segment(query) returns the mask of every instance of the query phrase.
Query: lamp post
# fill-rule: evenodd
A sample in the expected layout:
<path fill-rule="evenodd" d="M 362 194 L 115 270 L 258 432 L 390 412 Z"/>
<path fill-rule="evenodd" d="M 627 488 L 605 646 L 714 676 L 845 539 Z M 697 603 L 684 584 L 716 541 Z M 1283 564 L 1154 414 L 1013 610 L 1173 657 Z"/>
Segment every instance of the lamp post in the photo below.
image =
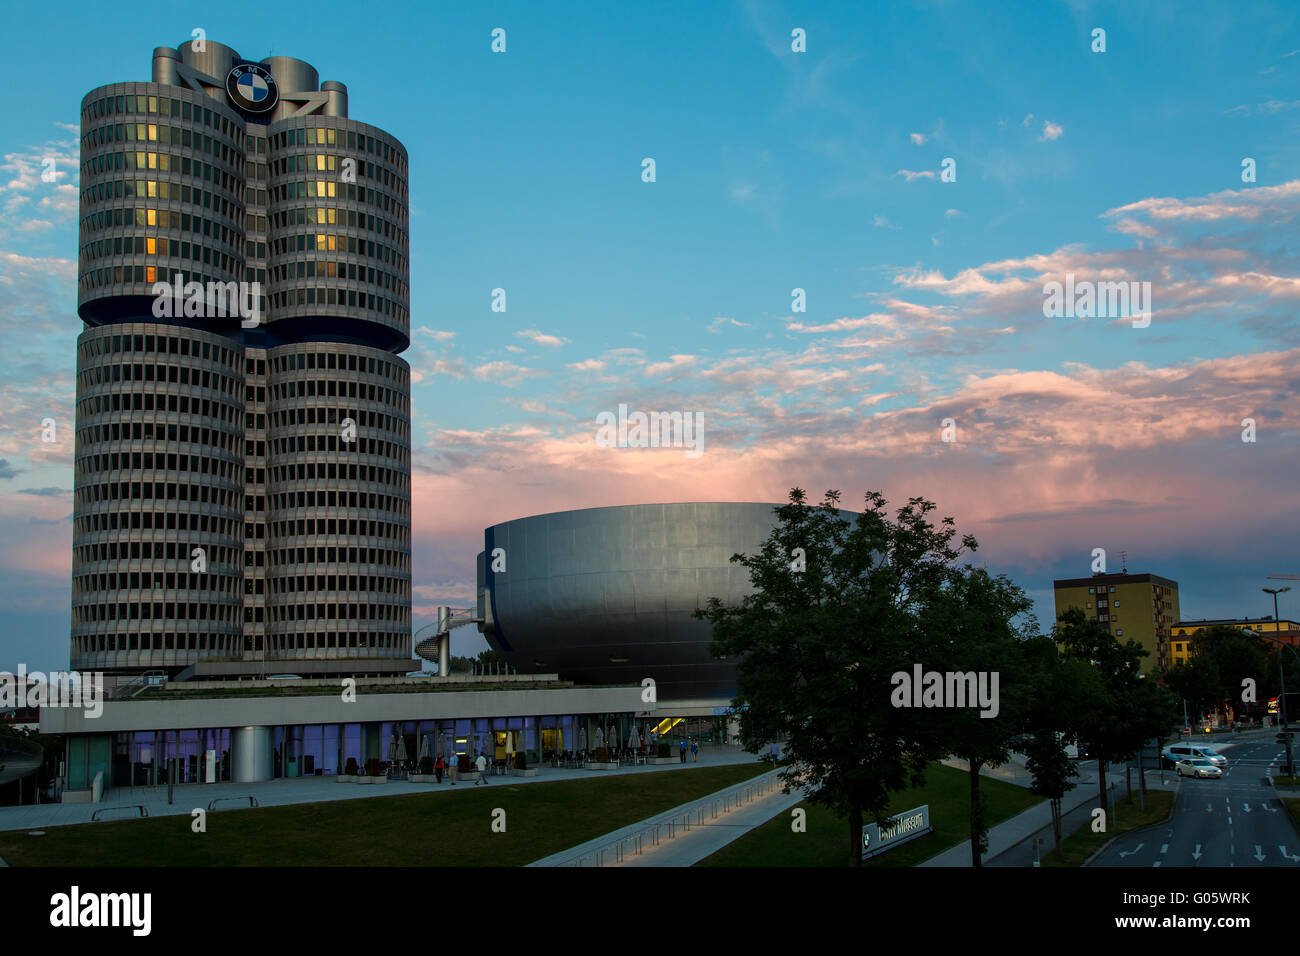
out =
<path fill-rule="evenodd" d="M 1275 612 L 1273 617 L 1275 628 L 1275 639 L 1279 645 L 1278 655 L 1279 659 L 1279 672 L 1281 688 L 1281 706 L 1282 728 L 1287 764 L 1287 776 L 1294 779 L 1295 773 L 1292 746 L 1288 726 L 1285 681 L 1280 638 L 1276 637 L 1280 624 L 1277 596 L 1290 590 L 1289 586 L 1277 589 L 1269 588 L 1262 588 L 1262 592 L 1271 594 L 1274 602 Z"/>

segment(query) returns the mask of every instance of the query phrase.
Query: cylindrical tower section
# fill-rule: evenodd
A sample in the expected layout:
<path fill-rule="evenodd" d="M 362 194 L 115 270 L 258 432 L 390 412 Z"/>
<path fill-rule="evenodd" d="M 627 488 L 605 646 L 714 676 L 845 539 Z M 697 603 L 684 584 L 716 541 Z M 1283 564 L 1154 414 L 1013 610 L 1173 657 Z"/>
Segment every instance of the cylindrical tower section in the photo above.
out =
<path fill-rule="evenodd" d="M 328 98 L 322 111 L 324 115 L 329 117 L 346 118 L 348 114 L 348 92 L 345 84 L 335 81 L 326 81 L 321 84 L 320 90 L 328 94 Z"/>
<path fill-rule="evenodd" d="M 244 123 L 233 110 L 213 99 L 183 87 L 131 82 L 100 87 L 86 96 L 82 103 L 78 312 L 87 324 L 163 317 L 154 308 L 160 297 L 155 283 L 173 283 L 177 275 L 203 286 L 203 308 L 192 295 L 179 301 L 193 303 L 171 318 L 196 327 L 219 330 L 240 325 L 240 318 L 228 301 L 229 284 L 244 280 Z M 215 289 L 219 294 L 216 301 L 208 294 Z M 176 297 L 167 306 L 175 311 Z"/>
<path fill-rule="evenodd" d="M 204 39 L 202 51 L 197 49 L 193 39 L 180 45 L 178 49 L 183 63 L 188 66 L 224 82 L 228 73 L 240 58 L 239 53 L 229 46 Z"/>
<path fill-rule="evenodd" d="M 153 52 L 152 83 L 166 85 L 180 85 L 180 78 L 177 68 L 181 61 L 181 55 L 178 51 L 169 47 L 156 47 Z"/>
<path fill-rule="evenodd" d="M 268 592 L 267 655 L 274 659 L 345 659 L 361 657 L 410 658 L 410 372 L 406 361 L 382 350 L 362 345 L 319 342 L 275 346 L 268 352 Z"/>
<path fill-rule="evenodd" d="M 76 441 L 74 480 L 71 665 L 75 669 L 105 670 L 178 669 L 203 658 L 231 656 L 241 635 L 243 356 L 238 342 L 216 334 L 149 322 L 127 322 L 86 329 L 78 339 Z"/>
<path fill-rule="evenodd" d="M 270 217 L 274 233 L 268 250 L 269 325 L 279 336 L 300 340 L 322 337 L 369 342 L 388 351 L 399 352 L 409 345 L 408 161 L 405 149 L 394 137 L 376 128 L 346 118 L 312 116 L 291 118 L 270 125 Z"/>

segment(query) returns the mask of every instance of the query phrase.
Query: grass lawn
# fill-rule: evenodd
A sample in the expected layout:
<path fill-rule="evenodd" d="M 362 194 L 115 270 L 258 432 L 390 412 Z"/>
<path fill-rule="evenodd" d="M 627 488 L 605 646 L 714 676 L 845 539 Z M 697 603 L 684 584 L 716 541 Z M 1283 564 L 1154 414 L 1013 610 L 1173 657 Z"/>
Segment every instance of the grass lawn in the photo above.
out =
<path fill-rule="evenodd" d="M 1293 822 L 1300 830 L 1300 798 L 1292 797 L 1284 797 L 1283 802 L 1291 816 Z"/>
<path fill-rule="evenodd" d="M 0 832 L 0 856 L 12 866 L 511 866 L 531 862 L 762 773 L 768 765 L 757 761 L 743 764 L 516 785 L 505 778 L 487 787 L 460 786 L 454 791 L 369 798 L 208 813 L 206 834 L 192 833 L 190 815 L 45 828 L 45 837 L 28 837 L 26 831 Z M 506 833 L 492 833 L 492 811 L 499 807 L 506 811 Z"/>
<path fill-rule="evenodd" d="M 797 805 L 807 811 L 806 833 L 793 833 L 789 812 L 777 817 L 697 864 L 701 866 L 846 866 L 848 861 L 849 820 L 806 801 Z M 863 864 L 884 867 L 912 866 L 958 843 L 969 840 L 969 775 L 964 771 L 936 764 L 926 771 L 926 786 L 896 794 L 888 809 L 892 815 L 928 803 L 934 833 L 895 848 Z M 1009 818 L 1042 800 L 1024 788 L 984 776 L 980 785 L 990 826 Z"/>
<path fill-rule="evenodd" d="M 1065 837 L 1062 845 L 1064 861 L 1058 860 L 1049 834 L 1047 845 L 1042 849 L 1041 866 L 1080 866 L 1092 855 L 1117 836 L 1126 832 L 1164 820 L 1169 816 L 1175 796 L 1174 791 L 1148 790 L 1145 797 L 1146 812 L 1139 810 L 1138 791 L 1117 801 L 1109 816 L 1107 833 L 1092 833 L 1091 821 Z"/>

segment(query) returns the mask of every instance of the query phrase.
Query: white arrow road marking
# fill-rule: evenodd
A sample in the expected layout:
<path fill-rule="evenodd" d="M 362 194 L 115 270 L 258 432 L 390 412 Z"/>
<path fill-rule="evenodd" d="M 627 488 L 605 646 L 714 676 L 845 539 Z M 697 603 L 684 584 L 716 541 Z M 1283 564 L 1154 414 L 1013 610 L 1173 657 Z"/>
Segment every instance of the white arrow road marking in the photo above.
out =
<path fill-rule="evenodd" d="M 1262 862 L 1264 860 L 1265 856 L 1260 845 L 1255 845 L 1255 857 L 1258 861 Z"/>
<path fill-rule="evenodd" d="M 1245 813 L 1251 813 L 1251 808 L 1249 803 L 1243 804 L 1243 809 Z"/>
<path fill-rule="evenodd" d="M 1207 804 L 1206 812 L 1212 812 L 1212 804 Z"/>
<path fill-rule="evenodd" d="M 1263 809 L 1268 812 L 1279 812 L 1276 807 L 1272 806 L 1273 805 L 1267 803 L 1263 805 Z"/>
<path fill-rule="evenodd" d="M 1294 862 L 1300 860 L 1300 856 L 1292 856 L 1287 853 L 1284 845 L 1279 845 L 1278 847 L 1281 854 L 1287 860 Z"/>
<path fill-rule="evenodd" d="M 1158 867 L 1162 866 L 1160 861 L 1156 861 L 1153 863 L 1153 867 Z"/>
<path fill-rule="evenodd" d="M 1144 845 L 1143 843 L 1139 843 L 1135 849 L 1126 852 L 1122 851 L 1118 855 L 1122 857 L 1126 857 L 1134 854 L 1140 851 Z"/>
<path fill-rule="evenodd" d="M 1201 844 L 1196 844 L 1195 849 L 1192 855 L 1194 860 L 1199 860 L 1201 853 Z"/>
<path fill-rule="evenodd" d="M 1167 843 L 1162 845 L 1160 852 L 1162 854 L 1166 853 L 1168 849 L 1168 845 Z"/>

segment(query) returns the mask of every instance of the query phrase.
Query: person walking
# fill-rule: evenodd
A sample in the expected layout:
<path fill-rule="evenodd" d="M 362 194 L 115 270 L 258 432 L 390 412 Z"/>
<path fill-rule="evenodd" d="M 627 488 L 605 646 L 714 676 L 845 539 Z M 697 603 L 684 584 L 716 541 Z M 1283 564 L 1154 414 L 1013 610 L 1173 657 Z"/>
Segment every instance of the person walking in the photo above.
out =
<path fill-rule="evenodd" d="M 435 762 L 435 772 L 437 783 L 442 784 L 444 769 L 445 766 L 443 757 L 440 753 Z"/>
<path fill-rule="evenodd" d="M 692 762 L 698 762 L 699 748 L 698 740 L 693 738 L 691 742 L 691 746 Z"/>
<path fill-rule="evenodd" d="M 456 786 L 457 782 L 459 766 L 459 755 L 453 752 L 448 761 L 448 767 L 451 785 Z"/>
<path fill-rule="evenodd" d="M 481 783 L 487 786 L 488 782 L 486 773 L 487 765 L 487 759 L 481 750 L 476 760 L 476 767 L 480 776 L 475 783 L 475 787 Z"/>
<path fill-rule="evenodd" d="M 685 738 L 681 738 L 679 743 L 680 763 L 686 763 L 687 744 Z"/>

